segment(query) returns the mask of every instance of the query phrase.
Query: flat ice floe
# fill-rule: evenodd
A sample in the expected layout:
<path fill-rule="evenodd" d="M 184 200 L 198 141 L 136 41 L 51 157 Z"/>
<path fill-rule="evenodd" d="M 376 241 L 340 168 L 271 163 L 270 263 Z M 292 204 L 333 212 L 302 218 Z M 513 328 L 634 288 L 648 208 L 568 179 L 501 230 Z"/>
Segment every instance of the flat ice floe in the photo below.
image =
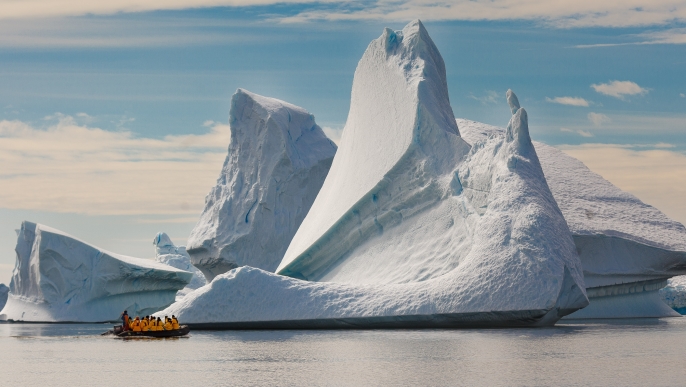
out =
<path fill-rule="evenodd" d="M 189 272 L 193 274 L 191 281 L 182 289 L 177 292 L 176 301 L 182 298 L 187 294 L 196 289 L 205 285 L 207 282 L 202 272 L 191 264 L 191 259 L 184 246 L 175 246 L 168 235 L 164 232 L 160 232 L 155 237 L 153 241 L 156 253 L 155 261 L 167 265 Z"/>
<path fill-rule="evenodd" d="M 549 186 L 571 230 L 584 271 L 584 278 L 591 303 L 588 307 L 568 317 L 573 318 L 650 317 L 673 316 L 674 312 L 661 303 L 658 290 L 666 285 L 668 278 L 686 273 L 686 228 L 657 209 L 644 203 L 634 196 L 621 190 L 588 168 L 580 161 L 551 146 L 538 142 L 534 143 Z M 467 120 L 457 119 L 463 136 L 468 142 L 474 143 L 490 137 L 505 137 L 505 129 Z"/>
<path fill-rule="evenodd" d="M 247 265 L 270 271 L 276 270 L 291 239 L 310 208 L 327 174 L 337 146 L 327 138 L 310 113 L 299 107 L 276 99 L 261 96 L 239 89 L 232 98 L 230 113 L 231 139 L 226 160 L 216 186 L 207 194 L 205 208 L 189 238 L 187 249 L 192 258 L 192 263 L 203 272 L 208 281 L 232 268 Z"/>
<path fill-rule="evenodd" d="M 357 326 L 376 327 L 488 325 L 547 325 L 588 304 L 581 266 L 567 225 L 547 185 L 528 131 L 527 113 L 510 93 L 513 114 L 505 137 L 489 138 L 469 146 L 461 137 L 449 104 L 444 62 L 421 22 L 415 20 L 400 31 L 385 30 L 382 36 L 369 45 L 355 72 L 349 117 L 328 176 L 308 214 L 298 230 L 277 270 L 280 275 L 244 266 L 223 274 L 160 313 L 178 315 L 182 321 L 208 327 L 334 327 Z"/>
<path fill-rule="evenodd" d="M 173 302 L 177 292 L 191 281 L 192 273 L 181 270 L 149 260 L 129 257 L 108 252 L 88 244 L 58 230 L 39 224 L 23 222 L 19 234 L 16 248 L 17 258 L 7 303 L 0 313 L 0 320 L 44 322 L 92 322 L 115 321 L 125 309 L 132 315 L 146 315 L 164 308 Z"/>

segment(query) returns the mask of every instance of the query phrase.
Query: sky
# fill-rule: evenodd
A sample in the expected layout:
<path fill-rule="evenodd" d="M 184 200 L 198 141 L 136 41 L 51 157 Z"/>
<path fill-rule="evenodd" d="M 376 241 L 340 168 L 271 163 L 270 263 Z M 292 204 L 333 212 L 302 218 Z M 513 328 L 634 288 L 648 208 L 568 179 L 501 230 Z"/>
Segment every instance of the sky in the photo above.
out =
<path fill-rule="evenodd" d="M 532 138 L 553 145 L 582 160 L 595 172 L 682 223 L 686 223 L 686 5 L 683 0 L 617 1 L 477 0 L 473 1 L 409 0 L 349 1 L 193 0 L 83 2 L 74 0 L 0 0 L 0 283 L 8 283 L 15 260 L 16 229 L 26 220 L 46 224 L 103 248 L 123 254 L 146 258 L 154 257 L 152 239 L 158 231 L 166 231 L 177 245 L 183 245 L 203 208 L 204 198 L 219 175 L 229 141 L 228 115 L 231 96 L 238 87 L 295 104 L 309 110 L 331 138 L 337 141 L 346 120 L 354 70 L 369 42 L 380 35 L 384 27 L 400 29 L 411 19 L 421 18 L 445 60 L 451 101 L 455 116 L 505 127 L 510 115 L 505 98 L 506 89 L 513 89 L 528 112 Z"/>

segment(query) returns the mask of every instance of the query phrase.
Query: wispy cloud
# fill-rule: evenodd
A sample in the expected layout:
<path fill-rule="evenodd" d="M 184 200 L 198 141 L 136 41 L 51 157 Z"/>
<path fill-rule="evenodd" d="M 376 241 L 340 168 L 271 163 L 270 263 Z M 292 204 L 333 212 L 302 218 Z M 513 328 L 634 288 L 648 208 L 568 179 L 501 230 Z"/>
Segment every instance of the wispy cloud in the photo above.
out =
<path fill-rule="evenodd" d="M 632 42 L 612 43 L 604 43 L 585 45 L 577 45 L 576 48 L 584 48 L 607 47 L 617 46 L 638 45 L 672 44 L 686 44 L 686 28 L 672 28 L 667 30 L 646 32 L 645 33 L 628 35 L 626 37 L 633 40 Z"/>
<path fill-rule="evenodd" d="M 680 93 L 680 97 L 682 98 L 686 98 L 686 94 L 682 93 Z"/>
<path fill-rule="evenodd" d="M 659 144 L 652 149 L 637 149 L 633 146 L 620 144 L 585 144 L 577 146 L 559 146 L 564 152 L 582 161 L 591 169 L 622 189 L 632 193 L 647 203 L 656 207 L 672 218 L 686 225 L 686 201 L 682 199 L 686 196 L 686 154 L 664 149 L 670 144 Z"/>
<path fill-rule="evenodd" d="M 593 122 L 593 125 L 598 127 L 603 125 L 603 124 L 611 122 L 611 120 L 607 115 L 599 113 L 591 112 L 589 113 L 588 113 L 587 117 L 592 124 Z"/>
<path fill-rule="evenodd" d="M 137 137 L 129 131 L 109 131 L 79 123 L 77 117 L 57 115 L 57 122 L 44 129 L 35 127 L 20 121 L 0 121 L 0 180 L 3 188 L 0 192 L 0 206 L 7 208 L 79 213 L 93 215 L 146 214 L 196 214 L 201 210 L 204 197 L 217 178 L 225 156 L 230 137 L 229 125 L 213 123 L 206 133 L 169 136 L 159 139 Z"/>
<path fill-rule="evenodd" d="M 173 10 L 210 7 L 237 7 L 266 6 L 276 4 L 313 4 L 311 8 L 294 15 L 279 15 L 272 12 L 265 12 L 284 22 L 303 22 L 311 20 L 381 20 L 404 21 L 419 18 L 426 20 L 511 20 L 518 19 L 539 21 L 557 27 L 567 28 L 574 27 L 607 26 L 615 27 L 659 25 L 686 20 L 686 8 L 681 0 L 641 0 L 625 1 L 621 0 L 589 1 L 563 0 L 553 2 L 546 0 L 377 0 L 361 1 L 339 0 L 152 0 L 143 2 L 132 0 L 88 1 L 72 0 L 37 0 L 23 1 L 3 0 L 0 9 L 0 19 L 62 16 L 99 15 L 160 10 Z"/>
<path fill-rule="evenodd" d="M 497 104 L 501 97 L 501 94 L 496 92 L 497 91 L 488 90 L 484 95 L 480 96 L 475 96 L 474 94 L 470 94 L 469 97 L 470 98 L 480 102 L 483 104 Z"/>
<path fill-rule="evenodd" d="M 546 97 L 546 101 L 548 102 L 571 106 L 588 107 L 590 102 L 580 97 L 558 97 L 552 98 Z"/>
<path fill-rule="evenodd" d="M 574 129 L 564 128 L 564 127 L 559 129 L 561 130 L 559 131 L 571 133 L 575 133 L 583 137 L 589 138 L 590 137 L 594 137 L 594 135 L 590 132 L 585 130 L 579 129 Z"/>
<path fill-rule="evenodd" d="M 619 27 L 657 25 L 686 20 L 686 7 L 681 0 L 626 1 L 618 0 L 596 1 L 586 1 L 564 0 L 552 2 L 545 0 L 378 0 L 363 2 L 339 2 L 341 6 L 311 11 L 305 11 L 295 16 L 284 18 L 284 22 L 301 22 L 309 20 L 355 20 L 368 19 L 401 21 L 419 18 L 425 20 L 511 20 L 518 19 L 538 21 L 556 27 L 564 28 L 602 26 Z"/>
<path fill-rule="evenodd" d="M 592 84 L 591 86 L 596 92 L 623 100 L 627 95 L 642 95 L 648 93 L 648 90 L 631 81 L 621 81 L 615 80 L 608 83 Z"/>
<path fill-rule="evenodd" d="M 343 128 L 335 128 L 324 126 L 323 125 L 322 129 L 326 136 L 337 145 L 339 145 L 341 139 L 342 131 L 343 133 Z"/>

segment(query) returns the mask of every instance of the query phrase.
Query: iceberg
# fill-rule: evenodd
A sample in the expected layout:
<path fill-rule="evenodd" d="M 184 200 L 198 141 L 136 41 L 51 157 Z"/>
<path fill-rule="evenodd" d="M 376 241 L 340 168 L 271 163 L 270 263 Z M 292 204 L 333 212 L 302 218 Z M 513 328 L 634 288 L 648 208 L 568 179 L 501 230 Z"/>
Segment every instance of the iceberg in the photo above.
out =
<path fill-rule="evenodd" d="M 205 208 L 188 240 L 188 250 L 193 264 L 200 269 L 209 282 L 216 276 L 239 266 L 248 265 L 270 271 L 276 269 L 291 239 L 310 208 L 329 170 L 337 146 L 327 138 L 310 113 L 301 108 L 277 99 L 268 98 L 239 89 L 232 98 L 230 113 L 231 139 L 223 169 L 216 185 L 207 196 Z"/>
<path fill-rule="evenodd" d="M 461 137 L 449 103 L 444 61 L 421 22 L 416 20 L 400 31 L 387 30 L 369 45 L 355 72 L 349 116 L 329 173 L 311 209 L 297 231 L 275 273 L 250 267 L 240 267 L 221 275 L 163 311 L 197 327 L 218 328 L 444 327 L 467 326 L 525 326 L 548 325 L 588 304 L 581 266 L 572 236 L 548 186 L 529 135 L 527 112 L 513 104 L 506 137 L 489 138 L 469 146 Z"/>
<path fill-rule="evenodd" d="M 686 314 L 686 276 L 678 276 L 668 280 L 667 286 L 659 290 L 659 293 L 662 300 L 664 302 L 675 311 L 682 315 Z"/>
<path fill-rule="evenodd" d="M 551 146 L 538 142 L 534 142 L 548 184 L 570 228 L 583 268 L 586 290 L 590 300 L 590 306 L 573 314 L 567 318 L 667 317 L 676 314 L 660 300 L 658 290 L 666 285 L 668 278 L 686 273 L 686 228 L 653 207 L 644 203 L 634 196 L 621 190 L 588 168 L 580 161 Z M 492 137 L 505 137 L 506 129 L 462 119 L 457 119 L 463 136 L 468 142 L 473 143 Z"/>
<path fill-rule="evenodd" d="M 0 284 L 0 311 L 3 309 L 7 301 L 9 289 L 5 284 Z"/>
<path fill-rule="evenodd" d="M 174 302 L 176 293 L 191 281 L 192 273 L 148 260 L 119 255 L 97 248 L 58 230 L 42 225 L 24 221 L 21 226 L 16 247 L 17 259 L 11 282 L 7 303 L 0 313 L 0 320 L 43 322 L 100 322 L 117 320 L 122 311 L 127 310 L 130 315 L 147 315 L 164 308 Z"/>
<path fill-rule="evenodd" d="M 182 289 L 177 292 L 176 297 L 177 301 L 192 291 L 205 285 L 207 282 L 202 272 L 191 264 L 191 259 L 184 246 L 175 246 L 168 235 L 164 232 L 160 232 L 154 238 L 153 243 L 156 248 L 156 254 L 155 261 L 193 274 L 191 281 Z"/>

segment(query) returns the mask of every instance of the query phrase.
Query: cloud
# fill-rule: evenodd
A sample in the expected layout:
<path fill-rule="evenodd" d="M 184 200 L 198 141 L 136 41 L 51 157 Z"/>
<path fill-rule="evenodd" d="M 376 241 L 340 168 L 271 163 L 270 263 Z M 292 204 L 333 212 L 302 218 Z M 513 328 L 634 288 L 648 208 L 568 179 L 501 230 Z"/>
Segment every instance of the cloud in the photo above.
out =
<path fill-rule="evenodd" d="M 587 117 L 594 125 L 595 126 L 602 126 L 603 124 L 611 122 L 611 119 L 606 115 L 599 113 L 592 112 L 588 113 Z"/>
<path fill-rule="evenodd" d="M 622 189 L 632 193 L 645 202 L 656 207 L 673 219 L 686 224 L 686 158 L 686 154 L 661 148 L 656 149 L 638 150 L 630 145 L 608 144 L 586 144 L 577 146 L 559 146 L 564 152 L 582 161 L 592 170 Z"/>
<path fill-rule="evenodd" d="M 341 144 L 340 143 L 341 137 L 343 130 L 343 128 L 337 128 L 339 129 L 323 126 L 322 129 L 326 136 L 337 145 Z"/>
<path fill-rule="evenodd" d="M 638 45 L 670 44 L 686 44 L 686 28 L 672 28 L 667 30 L 646 32 L 638 34 L 625 35 L 630 39 L 635 39 L 637 41 L 620 43 L 605 43 L 585 45 L 577 45 L 576 48 L 584 48 L 607 47 L 617 46 Z"/>
<path fill-rule="evenodd" d="M 621 99 L 628 95 L 642 95 L 648 93 L 648 89 L 643 88 L 634 82 L 630 81 L 619 81 L 615 80 L 608 83 L 594 84 L 590 85 L 594 90 L 599 93 Z"/>
<path fill-rule="evenodd" d="M 475 96 L 472 94 L 469 95 L 469 98 L 473 99 L 482 103 L 483 104 L 497 104 L 500 99 L 500 94 L 495 91 L 486 91 L 485 95 L 484 95 L 480 97 Z"/>
<path fill-rule="evenodd" d="M 682 98 L 686 98 L 686 94 L 682 93 L 680 93 L 680 97 Z"/>
<path fill-rule="evenodd" d="M 0 179 L 2 186 L 0 193 L 0 207 L 12 209 L 24 209 L 97 215 L 152 214 L 198 214 L 202 208 L 205 196 L 219 175 L 230 139 L 229 125 L 215 123 L 203 134 L 172 135 L 159 139 L 137 137 L 129 131 L 109 131 L 80 124 L 73 116 L 57 115 L 57 122 L 42 130 L 20 121 L 0 121 Z"/>
<path fill-rule="evenodd" d="M 546 97 L 547 102 L 555 103 L 565 105 L 574 106 L 587 107 L 589 106 L 589 102 L 583 98 L 577 97 L 560 97 L 550 98 Z"/>
<path fill-rule="evenodd" d="M 616 27 L 662 25 L 686 20 L 686 8 L 682 0 L 630 0 L 583 1 L 571 0 L 550 1 L 546 0 L 381 0 L 359 1 L 324 0 L 149 0 L 144 2 L 133 0 L 88 1 L 74 0 L 31 0 L 23 1 L 1 0 L 0 18 L 5 19 L 52 17 L 59 16 L 102 15 L 121 13 L 215 7 L 241 7 L 296 4 L 306 9 L 292 16 L 276 14 L 280 8 L 265 10 L 264 14 L 274 17 L 283 22 L 304 22 L 312 20 L 373 20 L 406 21 L 417 18 L 424 20 L 512 20 L 516 19 L 531 20 L 562 28 L 603 26 Z M 307 4 L 312 4 L 308 9 Z"/>
<path fill-rule="evenodd" d="M 564 128 L 564 127 L 559 130 L 563 132 L 575 133 L 583 137 L 594 137 L 594 135 L 590 132 L 585 130 L 579 129 L 574 129 Z"/>
<path fill-rule="evenodd" d="M 686 20 L 686 8 L 682 0 L 624 1 L 620 0 L 590 1 L 563 0 L 557 1 L 537 0 L 378 0 L 365 2 L 340 2 L 338 7 L 327 9 L 308 10 L 294 16 L 281 19 L 286 22 L 301 22 L 309 20 L 376 20 L 405 21 L 417 18 L 424 20 L 512 20 L 516 19 L 538 21 L 554 27 L 564 28 L 585 27 L 618 27 L 660 25 Z"/>

